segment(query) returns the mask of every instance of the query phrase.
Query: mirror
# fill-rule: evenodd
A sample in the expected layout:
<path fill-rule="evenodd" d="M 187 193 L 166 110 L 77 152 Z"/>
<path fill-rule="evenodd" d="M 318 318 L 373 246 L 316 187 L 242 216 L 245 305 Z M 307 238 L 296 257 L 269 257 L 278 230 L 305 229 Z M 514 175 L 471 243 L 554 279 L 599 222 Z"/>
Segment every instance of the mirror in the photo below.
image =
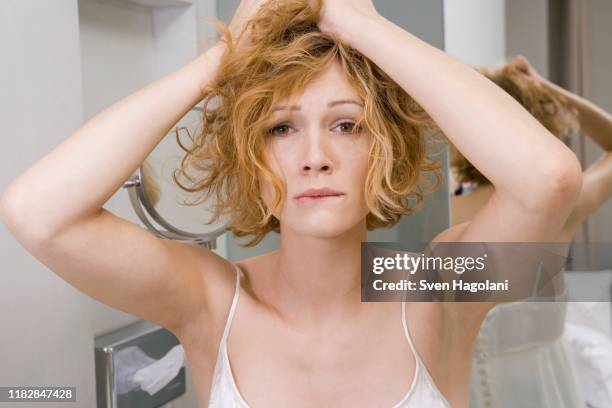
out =
<path fill-rule="evenodd" d="M 223 219 L 209 224 L 212 219 L 212 206 L 201 204 L 193 205 L 197 196 L 182 189 L 175 181 L 174 175 L 187 151 L 192 145 L 201 127 L 202 108 L 195 105 L 172 129 L 156 147 L 145 161 L 123 186 L 128 192 L 131 204 L 139 218 L 150 231 L 161 238 L 191 242 L 212 249 L 216 249 L 216 239 L 226 231 L 227 222 Z M 178 181 L 185 182 L 177 174 Z"/>
<path fill-rule="evenodd" d="M 612 68 L 612 50 L 609 46 L 612 34 L 609 22 L 612 17 L 612 3 L 582 0 L 537 1 L 501 0 L 488 1 L 470 0 L 465 2 L 445 2 L 446 32 L 446 51 L 479 71 L 487 70 L 501 78 L 493 81 L 514 97 L 544 125 L 553 134 L 563 141 L 577 156 L 584 172 L 598 160 L 601 166 L 612 145 L 610 134 L 603 124 L 603 116 L 610 118 L 612 110 L 612 82 L 608 79 Z M 612 241 L 612 203 L 604 200 L 597 205 L 596 211 L 580 223 L 573 236 L 571 270 L 599 270 L 612 268 L 612 252 L 604 243 Z M 451 188 L 451 224 L 456 225 L 471 219 L 488 198 L 492 190 L 468 162 L 456 160 L 456 153 L 451 145 L 448 177 Z M 501 73 L 503 67 L 508 67 L 517 56 L 523 56 L 529 65 L 543 80 L 529 78 L 532 74 Z M 580 123 L 579 100 L 603 111 L 603 115 L 593 114 L 589 123 Z M 602 186 L 598 189 L 605 197 L 610 195 L 609 188 Z M 599 135 L 590 134 L 596 125 L 602 128 Z M 523 88 L 519 92 L 509 91 L 514 86 Z M 541 114 L 550 107 L 555 114 Z M 534 87 L 540 87 L 535 96 Z"/>
<path fill-rule="evenodd" d="M 445 2 L 445 19 L 446 51 L 476 69 L 497 71 L 521 54 L 542 78 L 559 88 L 545 85 L 549 96 L 535 98 L 531 95 L 520 103 L 575 153 L 582 166 L 584 192 L 586 173 L 596 162 L 599 166 L 597 177 L 602 181 L 593 191 L 598 200 L 592 212 L 578 222 L 567 240 L 572 242 L 564 277 L 569 301 L 548 302 L 539 300 L 503 303 L 492 309 L 481 325 L 475 346 L 470 386 L 470 407 L 553 406 L 557 407 L 612 406 L 612 383 L 605 375 L 612 360 L 612 321 L 611 304 L 607 301 L 590 301 L 600 294 L 602 299 L 608 299 L 612 290 L 612 199 L 612 83 L 612 49 L 609 45 L 612 38 L 612 2 L 584 0 L 466 0 Z M 451 147 L 448 177 L 451 187 L 451 224 L 456 225 L 471 220 L 493 192 L 470 167 L 452 163 L 457 160 Z M 551 101 L 550 95 L 562 95 L 571 108 L 592 112 L 578 115 L 579 127 L 562 136 L 537 116 L 536 111 L 550 112 L 549 119 L 560 120 L 565 108 Z M 590 297 L 571 297 L 577 288 L 585 288 Z M 535 83 L 523 78 L 523 86 L 536 87 Z M 525 106 L 538 102 L 536 107 Z M 584 104 L 580 109 L 577 100 Z"/>

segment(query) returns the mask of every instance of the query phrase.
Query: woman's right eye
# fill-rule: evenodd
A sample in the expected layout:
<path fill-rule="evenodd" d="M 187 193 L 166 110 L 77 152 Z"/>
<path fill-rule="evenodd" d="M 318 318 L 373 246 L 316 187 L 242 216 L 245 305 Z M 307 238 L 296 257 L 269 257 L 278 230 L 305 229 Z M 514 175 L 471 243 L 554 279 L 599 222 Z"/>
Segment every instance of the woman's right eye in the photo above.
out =
<path fill-rule="evenodd" d="M 289 129 L 289 126 L 285 124 L 283 124 L 271 128 L 268 132 L 273 135 L 278 135 L 287 134 L 283 132 L 279 133 L 278 134 L 277 130 L 282 129 Z"/>

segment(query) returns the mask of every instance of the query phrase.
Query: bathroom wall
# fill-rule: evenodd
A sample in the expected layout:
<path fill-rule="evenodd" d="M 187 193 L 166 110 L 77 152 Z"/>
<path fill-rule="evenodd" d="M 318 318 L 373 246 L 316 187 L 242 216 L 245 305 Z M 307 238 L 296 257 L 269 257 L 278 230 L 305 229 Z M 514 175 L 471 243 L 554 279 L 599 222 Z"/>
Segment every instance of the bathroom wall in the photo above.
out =
<path fill-rule="evenodd" d="M 82 121 L 82 94 L 79 55 L 79 32 L 76 0 L 45 1 L 35 0 L 5 0 L 0 5 L 0 48 L 3 54 L 0 69 L 0 123 L 3 147 L 0 151 L 0 190 L 4 190 L 10 182 L 79 127 Z M 2 305 L 0 312 L 0 385 L 5 386 L 38 386 L 51 385 L 76 386 L 78 401 L 74 407 L 89 407 L 95 400 L 93 361 L 93 332 L 89 299 L 50 272 L 17 243 L 0 222 L 0 275 L 2 279 L 0 294 Z M 42 403 L 19 403 L 21 408 L 40 407 Z"/>
<path fill-rule="evenodd" d="M 549 13 L 548 0 L 444 0 L 444 21 L 446 52 L 475 67 L 489 67 L 494 68 L 505 63 L 508 57 L 520 54 L 526 56 L 535 68 L 544 75 L 548 76 L 549 54 L 549 42 L 548 23 Z"/>
<path fill-rule="evenodd" d="M 0 70 L 0 122 L 5 148 L 0 151 L 0 192 L 12 180 L 75 131 L 84 122 L 106 107 L 194 58 L 210 45 L 211 30 L 202 18 L 215 16 L 215 5 L 213 0 L 8 0 L 0 3 L 0 44 L 3 54 Z M 132 322 L 138 318 L 106 306 L 81 294 L 31 256 L 0 223 L 0 255 L 3 262 L 0 268 L 3 280 L 0 290 L 3 307 L 0 316 L 2 335 L 0 342 L 0 386 L 68 385 L 77 387 L 77 408 L 95 406 L 94 337 Z M 103 207 L 134 223 L 141 224 L 130 205 L 126 190 L 120 189 Z M 187 369 L 188 390 L 185 395 L 170 404 L 166 408 L 194 408 L 198 404 Z M 41 405 L 21 403 L 24 408 Z M 152 8 L 166 4 L 174 7 Z"/>
<path fill-rule="evenodd" d="M 449 54 L 474 67 L 496 66 L 504 63 L 506 54 L 505 21 L 505 0 L 444 0 L 444 27 L 445 49 Z"/>
<path fill-rule="evenodd" d="M 83 108 L 85 121 L 111 104 L 187 63 L 210 46 L 211 28 L 204 22 L 203 17 L 215 17 L 214 1 L 200 0 L 194 2 L 180 0 L 177 7 L 150 7 L 151 0 L 132 2 L 121 0 L 79 0 L 80 43 L 83 84 Z M 92 324 L 95 335 L 101 334 L 133 322 L 138 318 L 107 306 L 92 299 Z M 108 210 L 137 224 L 141 224 L 130 203 L 126 191 L 122 188 L 103 206 Z M 187 394 L 169 404 L 168 408 L 185 408 L 197 406 L 197 398 L 193 389 L 190 371 L 187 366 Z M 164 213 L 170 220 L 174 214 Z M 181 207 L 177 206 L 174 211 L 181 212 Z M 219 254 L 225 255 L 222 249 Z"/>
<path fill-rule="evenodd" d="M 547 78 L 549 74 L 549 59 L 551 58 L 549 50 L 549 27 L 548 23 L 550 17 L 549 0 L 510 0 L 505 2 L 506 22 L 505 32 L 506 40 L 507 56 L 513 56 L 519 54 L 524 55 L 539 72 Z"/>

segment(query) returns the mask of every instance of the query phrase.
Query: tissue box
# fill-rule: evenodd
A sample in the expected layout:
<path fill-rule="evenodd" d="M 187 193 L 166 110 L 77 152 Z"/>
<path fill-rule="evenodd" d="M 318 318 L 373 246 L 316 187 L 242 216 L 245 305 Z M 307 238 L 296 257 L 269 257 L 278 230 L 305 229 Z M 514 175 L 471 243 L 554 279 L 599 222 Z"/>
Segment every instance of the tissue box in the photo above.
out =
<path fill-rule="evenodd" d="M 135 371 L 165 356 L 167 352 L 180 342 L 170 331 L 146 321 L 142 320 L 133 324 L 95 338 L 95 359 L 97 408 L 156 408 L 161 406 L 185 393 L 186 385 L 185 367 L 181 368 L 178 374 L 164 387 L 152 395 L 139 388 L 129 389 L 127 385 Z M 139 353 L 129 353 L 138 349 Z M 130 356 L 130 360 L 126 360 L 124 356 Z"/>

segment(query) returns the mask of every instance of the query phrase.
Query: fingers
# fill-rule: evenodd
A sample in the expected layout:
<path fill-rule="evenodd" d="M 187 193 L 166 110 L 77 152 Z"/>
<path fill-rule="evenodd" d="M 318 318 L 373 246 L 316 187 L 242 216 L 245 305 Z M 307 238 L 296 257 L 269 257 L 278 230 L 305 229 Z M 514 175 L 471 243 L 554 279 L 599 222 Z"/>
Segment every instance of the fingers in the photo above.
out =
<path fill-rule="evenodd" d="M 513 67 L 517 70 L 525 74 L 535 77 L 536 75 L 535 71 L 527 59 L 527 58 L 519 54 L 511 61 L 509 65 Z"/>
<path fill-rule="evenodd" d="M 516 56 L 516 60 L 517 60 L 523 63 L 528 64 L 528 62 L 527 58 L 520 54 Z"/>

